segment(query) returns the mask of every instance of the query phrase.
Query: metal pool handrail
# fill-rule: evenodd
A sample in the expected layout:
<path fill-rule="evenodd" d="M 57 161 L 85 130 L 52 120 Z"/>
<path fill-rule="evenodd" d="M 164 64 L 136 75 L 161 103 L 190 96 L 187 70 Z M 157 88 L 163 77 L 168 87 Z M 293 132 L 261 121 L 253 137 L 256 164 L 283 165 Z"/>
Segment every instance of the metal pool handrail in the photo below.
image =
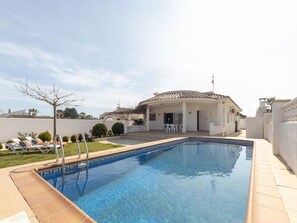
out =
<path fill-rule="evenodd" d="M 61 137 L 58 133 L 56 136 L 55 136 L 57 140 L 57 137 L 60 144 L 61 153 L 62 157 L 62 169 L 64 173 L 65 161 L 65 157 L 63 145 Z M 54 143 L 54 147 L 56 156 L 56 161 L 54 162 L 58 162 L 59 158 L 58 150 L 57 147 L 56 143 Z"/>
<path fill-rule="evenodd" d="M 79 136 L 81 135 L 82 137 L 82 141 L 83 141 L 86 152 L 86 161 L 88 164 L 89 156 L 89 152 L 85 137 L 86 136 L 82 133 L 81 133 L 79 134 L 78 135 L 77 140 L 76 140 L 78 152 L 78 158 L 82 157 L 81 156 L 81 151 L 78 141 Z"/>

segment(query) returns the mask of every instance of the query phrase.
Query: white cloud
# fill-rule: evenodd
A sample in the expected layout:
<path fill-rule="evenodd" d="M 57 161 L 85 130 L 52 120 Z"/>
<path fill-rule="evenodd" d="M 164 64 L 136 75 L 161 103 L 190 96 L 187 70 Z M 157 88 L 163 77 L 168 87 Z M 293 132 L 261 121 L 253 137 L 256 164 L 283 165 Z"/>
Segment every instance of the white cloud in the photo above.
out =
<path fill-rule="evenodd" d="M 39 75 L 46 74 L 50 81 L 48 82 L 41 82 L 38 80 L 38 76 L 33 75 L 33 79 L 28 78 L 33 86 L 36 79 L 41 88 L 50 89 L 53 83 L 58 84 L 64 91 L 74 91 L 80 97 L 84 98 L 83 106 L 87 108 L 94 108 L 98 109 L 98 115 L 104 109 L 108 108 L 113 109 L 118 101 L 122 101 L 123 105 L 132 106 L 138 103 L 139 97 L 133 90 L 135 83 L 131 81 L 131 77 L 140 72 L 131 71 L 131 70 L 124 73 L 118 72 L 113 72 L 103 68 L 94 69 L 82 66 L 76 61 L 62 55 L 51 54 L 34 47 L 25 47 L 10 43 L 0 43 L 0 53 L 28 62 L 30 65 L 30 72 L 33 71 Z M 19 100 L 17 92 L 13 92 L 14 90 L 15 80 L 3 82 L 6 86 L 3 92 L 2 97 L 17 101 Z M 7 94 L 8 90 L 14 96 L 9 97 Z M 26 78 L 24 75 L 17 78 Z M 43 73 L 37 73 L 41 71 Z"/>

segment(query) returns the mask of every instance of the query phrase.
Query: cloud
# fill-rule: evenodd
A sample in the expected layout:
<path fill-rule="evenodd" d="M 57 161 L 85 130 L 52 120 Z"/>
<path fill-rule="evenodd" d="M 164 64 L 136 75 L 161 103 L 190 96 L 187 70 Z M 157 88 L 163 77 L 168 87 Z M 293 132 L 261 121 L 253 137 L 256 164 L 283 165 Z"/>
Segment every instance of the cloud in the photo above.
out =
<path fill-rule="evenodd" d="M 67 56 L 46 52 L 38 48 L 30 46 L 22 46 L 15 44 L 5 42 L 7 43 L 0 43 L 0 54 L 12 57 L 16 60 L 23 61 L 24 64 L 28 64 L 28 69 L 31 76 L 27 77 L 22 75 L 17 77 L 23 79 L 28 78 L 30 83 L 34 85 L 36 80 L 42 89 L 51 89 L 54 84 L 58 85 L 66 92 L 74 91 L 80 97 L 84 98 L 83 106 L 87 108 L 97 108 L 99 115 L 101 109 L 113 109 L 118 101 L 122 101 L 122 105 L 132 106 L 139 102 L 139 96 L 136 92 L 136 83 L 131 80 L 133 76 L 137 76 L 141 71 L 129 70 L 125 72 L 112 71 L 102 67 L 96 68 L 92 68 L 81 65 L 76 61 Z M 13 78 L 13 81 L 7 81 L 3 82 L 6 87 L 2 92 L 2 97 L 9 98 L 12 100 L 19 100 L 17 93 L 14 88 L 15 82 L 17 78 Z M 12 95 L 16 96 L 8 96 L 8 92 Z M 43 76 L 43 80 L 38 77 Z"/>

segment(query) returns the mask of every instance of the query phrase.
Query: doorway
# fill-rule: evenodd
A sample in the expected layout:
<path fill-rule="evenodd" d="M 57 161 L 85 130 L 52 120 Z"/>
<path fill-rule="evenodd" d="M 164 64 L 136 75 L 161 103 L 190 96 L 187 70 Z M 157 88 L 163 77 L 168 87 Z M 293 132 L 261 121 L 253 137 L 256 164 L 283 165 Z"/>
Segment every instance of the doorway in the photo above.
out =
<path fill-rule="evenodd" d="M 164 124 L 173 124 L 173 113 L 164 113 Z"/>

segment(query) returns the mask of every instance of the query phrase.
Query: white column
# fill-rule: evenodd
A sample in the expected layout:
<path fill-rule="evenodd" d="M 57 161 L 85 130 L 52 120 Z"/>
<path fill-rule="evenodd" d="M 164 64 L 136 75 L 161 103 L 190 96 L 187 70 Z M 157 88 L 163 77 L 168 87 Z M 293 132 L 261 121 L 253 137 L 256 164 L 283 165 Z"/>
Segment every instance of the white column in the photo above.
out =
<path fill-rule="evenodd" d="M 217 108 L 217 122 L 218 120 L 217 125 L 222 126 L 223 126 L 222 120 L 223 120 L 222 114 L 223 116 L 222 109 L 222 104 L 223 103 L 219 102 Z"/>
<path fill-rule="evenodd" d="M 149 118 L 150 115 L 150 110 L 149 106 L 147 106 L 146 111 L 146 127 L 148 132 L 150 130 L 149 125 L 150 116 Z"/>
<path fill-rule="evenodd" d="M 182 104 L 182 112 L 183 116 L 182 121 L 182 132 L 185 133 L 186 133 L 186 129 L 187 123 L 186 122 L 187 118 L 186 111 L 186 104 L 184 101 Z"/>

